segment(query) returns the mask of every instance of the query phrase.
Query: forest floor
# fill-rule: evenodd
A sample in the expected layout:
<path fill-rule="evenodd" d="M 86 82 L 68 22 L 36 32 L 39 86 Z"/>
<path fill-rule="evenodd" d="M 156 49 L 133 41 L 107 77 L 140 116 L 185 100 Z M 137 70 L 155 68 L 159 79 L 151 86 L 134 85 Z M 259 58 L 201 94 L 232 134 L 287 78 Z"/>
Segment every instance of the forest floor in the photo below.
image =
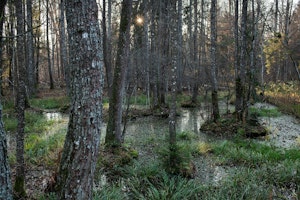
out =
<path fill-rule="evenodd" d="M 298 148 L 300 145 L 300 124 L 299 119 L 287 114 L 283 114 L 277 117 L 259 117 L 259 123 L 267 129 L 269 134 L 261 140 L 264 143 L 274 146 L 286 148 Z M 56 166 L 49 167 L 49 166 L 40 164 L 36 165 L 28 165 L 26 169 L 26 189 L 29 199 L 48 199 L 40 197 L 49 186 L 49 183 L 53 183 L 55 182 L 54 178 L 57 171 L 58 161 L 57 161 Z M 194 162 L 196 169 L 195 177 L 203 181 L 214 179 L 213 180 L 216 184 L 226 176 L 227 172 L 226 168 L 215 165 L 211 159 L 207 156 L 201 156 L 196 158 Z M 68 120 L 68 116 L 62 115 L 63 116 L 46 131 L 49 133 L 56 132 L 60 129 L 66 129 Z M 63 95 L 66 91 L 56 90 L 54 91 L 43 91 L 39 93 L 38 98 L 46 98 Z M 145 149 L 143 145 L 142 148 L 138 150 L 140 155 L 145 156 L 145 160 L 152 157 L 156 157 L 152 147 Z M 253 106 L 259 109 L 272 109 L 277 107 L 270 104 L 264 103 L 258 103 Z M 148 111 L 135 110 L 132 114 L 133 118 L 150 115 Z M 293 195 L 293 190 L 289 191 L 284 191 L 286 199 L 295 199 Z M 12 179 L 14 179 L 15 170 L 12 166 Z M 14 146 L 14 141 L 12 138 L 11 141 L 10 147 Z"/>

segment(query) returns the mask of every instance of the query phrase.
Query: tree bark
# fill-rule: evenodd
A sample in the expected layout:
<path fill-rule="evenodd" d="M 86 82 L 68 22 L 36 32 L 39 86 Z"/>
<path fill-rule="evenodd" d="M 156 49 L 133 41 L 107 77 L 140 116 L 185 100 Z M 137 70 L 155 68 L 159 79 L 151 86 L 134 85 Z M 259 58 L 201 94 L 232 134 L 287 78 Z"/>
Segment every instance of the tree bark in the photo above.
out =
<path fill-rule="evenodd" d="M 6 0 L 5 0 L 0 3 L 0 95 L 4 94 L 2 93 L 2 74 L 3 70 L 2 59 L 3 58 L 2 51 L 3 45 L 2 47 L 3 43 L 2 38 L 3 31 L 4 17 L 5 15 L 4 14 L 6 2 Z"/>
<path fill-rule="evenodd" d="M 60 0 L 59 9 L 60 7 L 60 16 L 59 20 L 60 22 L 59 31 L 60 39 L 59 37 L 60 49 L 60 54 L 61 70 L 63 74 L 65 82 L 67 86 L 67 88 L 70 88 L 70 80 L 68 66 L 67 45 L 66 47 L 67 41 L 65 29 L 65 0 Z M 69 91 L 68 92 L 69 94 Z"/>
<path fill-rule="evenodd" d="M 17 88 L 16 105 L 17 121 L 18 119 L 16 142 L 16 158 L 17 162 L 16 169 L 16 175 L 14 188 L 15 194 L 14 194 L 16 198 L 23 198 L 26 196 L 25 187 L 25 172 L 24 149 L 24 139 L 25 117 L 25 104 L 26 92 L 25 94 L 26 88 L 26 81 L 25 79 L 27 76 L 25 65 L 25 52 L 24 48 L 25 44 L 24 38 L 24 36 L 17 37 L 17 62 L 16 71 L 17 69 L 16 78 Z M 23 6 L 22 0 L 15 0 L 15 9 L 17 21 L 17 35 L 21 35 L 24 34 L 24 29 Z"/>
<path fill-rule="evenodd" d="M 113 81 L 112 63 L 111 54 L 112 54 L 111 49 L 111 33 L 108 33 L 107 28 L 107 22 L 106 15 L 107 17 L 106 6 L 106 2 L 107 1 L 103 0 L 103 7 L 102 18 L 103 36 L 103 47 L 104 61 L 106 74 L 107 88 L 108 92 L 108 96 L 112 95 L 111 94 L 111 88 Z M 111 4 L 111 1 L 107 2 L 110 4 Z M 112 7 L 110 6 L 112 5 L 108 6 L 108 7 Z M 109 22 L 111 21 L 109 20 L 108 20 Z"/>
<path fill-rule="evenodd" d="M 112 88 L 109 104 L 109 116 L 106 133 L 105 142 L 106 146 L 120 146 L 123 141 L 122 130 L 121 131 L 122 119 L 122 105 L 124 93 L 125 79 L 128 66 L 129 62 L 130 38 L 131 13 L 132 11 L 132 0 L 123 0 L 122 5 L 121 17 L 119 33 L 117 57 L 115 66 L 113 83 Z"/>
<path fill-rule="evenodd" d="M 100 32 L 100 26 L 98 20 L 98 7 L 95 0 L 68 0 L 66 3 L 66 14 L 69 46 L 70 64 L 69 68 L 70 76 L 70 85 L 71 107 L 67 134 L 60 164 L 57 187 L 59 199 L 92 199 L 92 192 L 94 179 L 94 175 L 98 154 L 100 142 L 100 137 L 102 110 L 103 66 L 103 56 Z"/>
<path fill-rule="evenodd" d="M 178 42 L 177 53 L 177 68 L 176 66 L 177 72 L 177 92 L 181 93 L 182 92 L 183 80 L 183 43 L 182 28 L 183 20 L 182 18 L 183 4 L 182 0 L 178 0 L 178 30 L 177 37 Z"/>
<path fill-rule="evenodd" d="M 27 71 L 28 71 L 27 75 L 28 79 L 28 94 L 30 97 L 34 95 L 36 92 L 36 83 L 34 61 L 34 55 L 33 36 L 32 16 L 32 0 L 26 0 L 27 14 L 27 32 L 28 30 L 27 37 Z"/>
<path fill-rule="evenodd" d="M 192 12 L 192 8 L 190 13 L 191 15 L 190 23 L 192 23 L 192 13 L 193 15 L 194 21 L 194 28 L 193 32 L 191 27 L 190 29 L 191 33 L 190 32 L 191 48 L 192 52 L 190 53 L 194 77 L 193 86 L 193 91 L 191 101 L 194 105 L 195 103 L 196 105 L 197 101 L 199 86 L 199 76 L 200 72 L 198 64 L 199 59 L 198 46 L 198 11 L 197 13 L 198 8 L 198 4 L 197 0 L 192 1 L 194 2 L 190 1 L 190 3 L 191 7 L 193 3 L 194 13 L 193 13 Z"/>
<path fill-rule="evenodd" d="M 2 119 L 2 109 L 1 98 L 0 101 L 0 199 L 12 200 L 13 199 L 12 192 L 11 178 L 10 171 L 10 167 L 8 161 L 7 142 L 6 137 L 6 133 L 5 133 L 3 124 Z M 2 35 L 3 31 L 4 13 L 6 2 L 6 0 L 0 2 L 0 66 L 2 69 Z M 1 90 L 1 86 L 0 89 Z"/>
<path fill-rule="evenodd" d="M 50 23 L 49 16 L 49 0 L 46 0 L 46 36 L 47 52 L 47 63 L 48 67 L 49 81 L 50 89 L 54 89 L 54 85 L 52 69 L 51 57 L 50 53 L 51 54 L 50 50 L 49 27 L 50 26 L 49 23 Z"/>
<path fill-rule="evenodd" d="M 218 84 L 216 70 L 217 72 L 216 49 L 217 43 L 216 45 L 217 39 L 217 17 L 216 19 L 217 13 L 216 9 L 217 1 L 218 0 L 211 0 L 211 46 L 211 72 L 212 92 L 212 110 L 213 120 L 216 121 L 218 120 L 220 116 L 219 112 L 218 99 Z"/>
<path fill-rule="evenodd" d="M 246 99 L 246 52 L 247 44 L 246 46 L 247 36 L 247 20 L 248 0 L 243 0 L 242 6 L 242 10 L 241 31 L 241 40 L 240 49 L 239 64 L 237 73 L 236 84 L 236 112 L 237 118 L 240 122 L 241 121 L 245 122 L 247 117 L 248 107 Z"/>
<path fill-rule="evenodd" d="M 10 171 L 10 167 L 8 161 L 7 142 L 6 137 L 6 133 L 5 133 L 3 124 L 2 119 L 2 105 L 0 101 L 0 199 L 3 200 L 12 200 L 13 198 L 12 193 L 12 189 Z"/>

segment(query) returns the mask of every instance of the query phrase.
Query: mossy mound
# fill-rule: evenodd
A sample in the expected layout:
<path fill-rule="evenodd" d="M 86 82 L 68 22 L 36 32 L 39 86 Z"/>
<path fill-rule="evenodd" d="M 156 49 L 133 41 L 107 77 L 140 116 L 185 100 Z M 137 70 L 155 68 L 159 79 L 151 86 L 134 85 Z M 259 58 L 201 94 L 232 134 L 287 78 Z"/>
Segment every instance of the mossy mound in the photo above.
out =
<path fill-rule="evenodd" d="M 233 137 L 239 135 L 239 136 L 243 136 L 251 138 L 255 138 L 265 136 L 268 134 L 267 130 L 262 126 L 258 123 L 257 119 L 250 119 L 245 123 L 236 120 L 235 116 L 232 114 L 226 114 L 228 115 L 224 115 L 216 122 L 214 122 L 209 120 L 204 123 L 201 127 L 200 130 L 206 132 L 207 132 L 219 137 Z"/>
<path fill-rule="evenodd" d="M 195 108 L 201 106 L 196 103 L 191 101 L 185 101 L 187 102 L 182 102 L 181 105 L 182 108 Z"/>
<path fill-rule="evenodd" d="M 115 177 L 121 176 L 122 174 L 121 168 L 131 163 L 132 163 L 133 160 L 138 158 L 138 151 L 132 148 L 122 147 L 113 147 L 109 148 L 105 148 L 101 149 L 98 161 L 97 169 L 98 168 L 102 170 L 112 179 Z"/>

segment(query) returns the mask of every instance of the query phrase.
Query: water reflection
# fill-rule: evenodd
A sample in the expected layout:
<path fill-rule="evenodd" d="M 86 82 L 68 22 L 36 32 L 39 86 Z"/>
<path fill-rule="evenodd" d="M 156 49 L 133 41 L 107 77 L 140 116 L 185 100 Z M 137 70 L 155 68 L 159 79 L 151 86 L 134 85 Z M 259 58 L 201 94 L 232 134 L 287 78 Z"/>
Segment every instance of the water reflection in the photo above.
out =
<path fill-rule="evenodd" d="M 47 112 L 43 113 L 47 120 L 61 120 L 63 116 L 62 115 L 61 113 L 57 112 Z"/>

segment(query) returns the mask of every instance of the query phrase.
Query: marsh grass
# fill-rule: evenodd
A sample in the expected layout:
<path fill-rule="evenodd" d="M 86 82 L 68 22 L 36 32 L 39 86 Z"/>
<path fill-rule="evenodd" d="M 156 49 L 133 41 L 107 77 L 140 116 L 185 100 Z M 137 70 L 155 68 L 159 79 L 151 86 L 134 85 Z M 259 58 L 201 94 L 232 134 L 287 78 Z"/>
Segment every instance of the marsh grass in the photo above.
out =
<path fill-rule="evenodd" d="M 250 113 L 256 115 L 258 117 L 277 117 L 281 116 L 281 112 L 277 109 L 279 108 L 270 108 L 272 109 L 262 108 L 250 107 L 249 109 Z"/>
<path fill-rule="evenodd" d="M 45 164 L 48 166 L 52 166 L 57 164 L 58 155 L 61 150 L 62 150 L 64 142 L 66 131 L 66 129 L 62 129 L 57 132 L 49 135 L 45 134 L 32 134 L 28 135 L 25 139 L 25 157 L 27 161 L 28 162 L 32 164 L 37 165 Z"/>
<path fill-rule="evenodd" d="M 30 99 L 29 102 L 32 107 L 34 107 L 42 109 L 58 109 L 66 107 L 69 103 L 70 100 L 69 99 L 67 96 L 62 96 L 62 97 L 44 98 L 38 98 Z"/>

